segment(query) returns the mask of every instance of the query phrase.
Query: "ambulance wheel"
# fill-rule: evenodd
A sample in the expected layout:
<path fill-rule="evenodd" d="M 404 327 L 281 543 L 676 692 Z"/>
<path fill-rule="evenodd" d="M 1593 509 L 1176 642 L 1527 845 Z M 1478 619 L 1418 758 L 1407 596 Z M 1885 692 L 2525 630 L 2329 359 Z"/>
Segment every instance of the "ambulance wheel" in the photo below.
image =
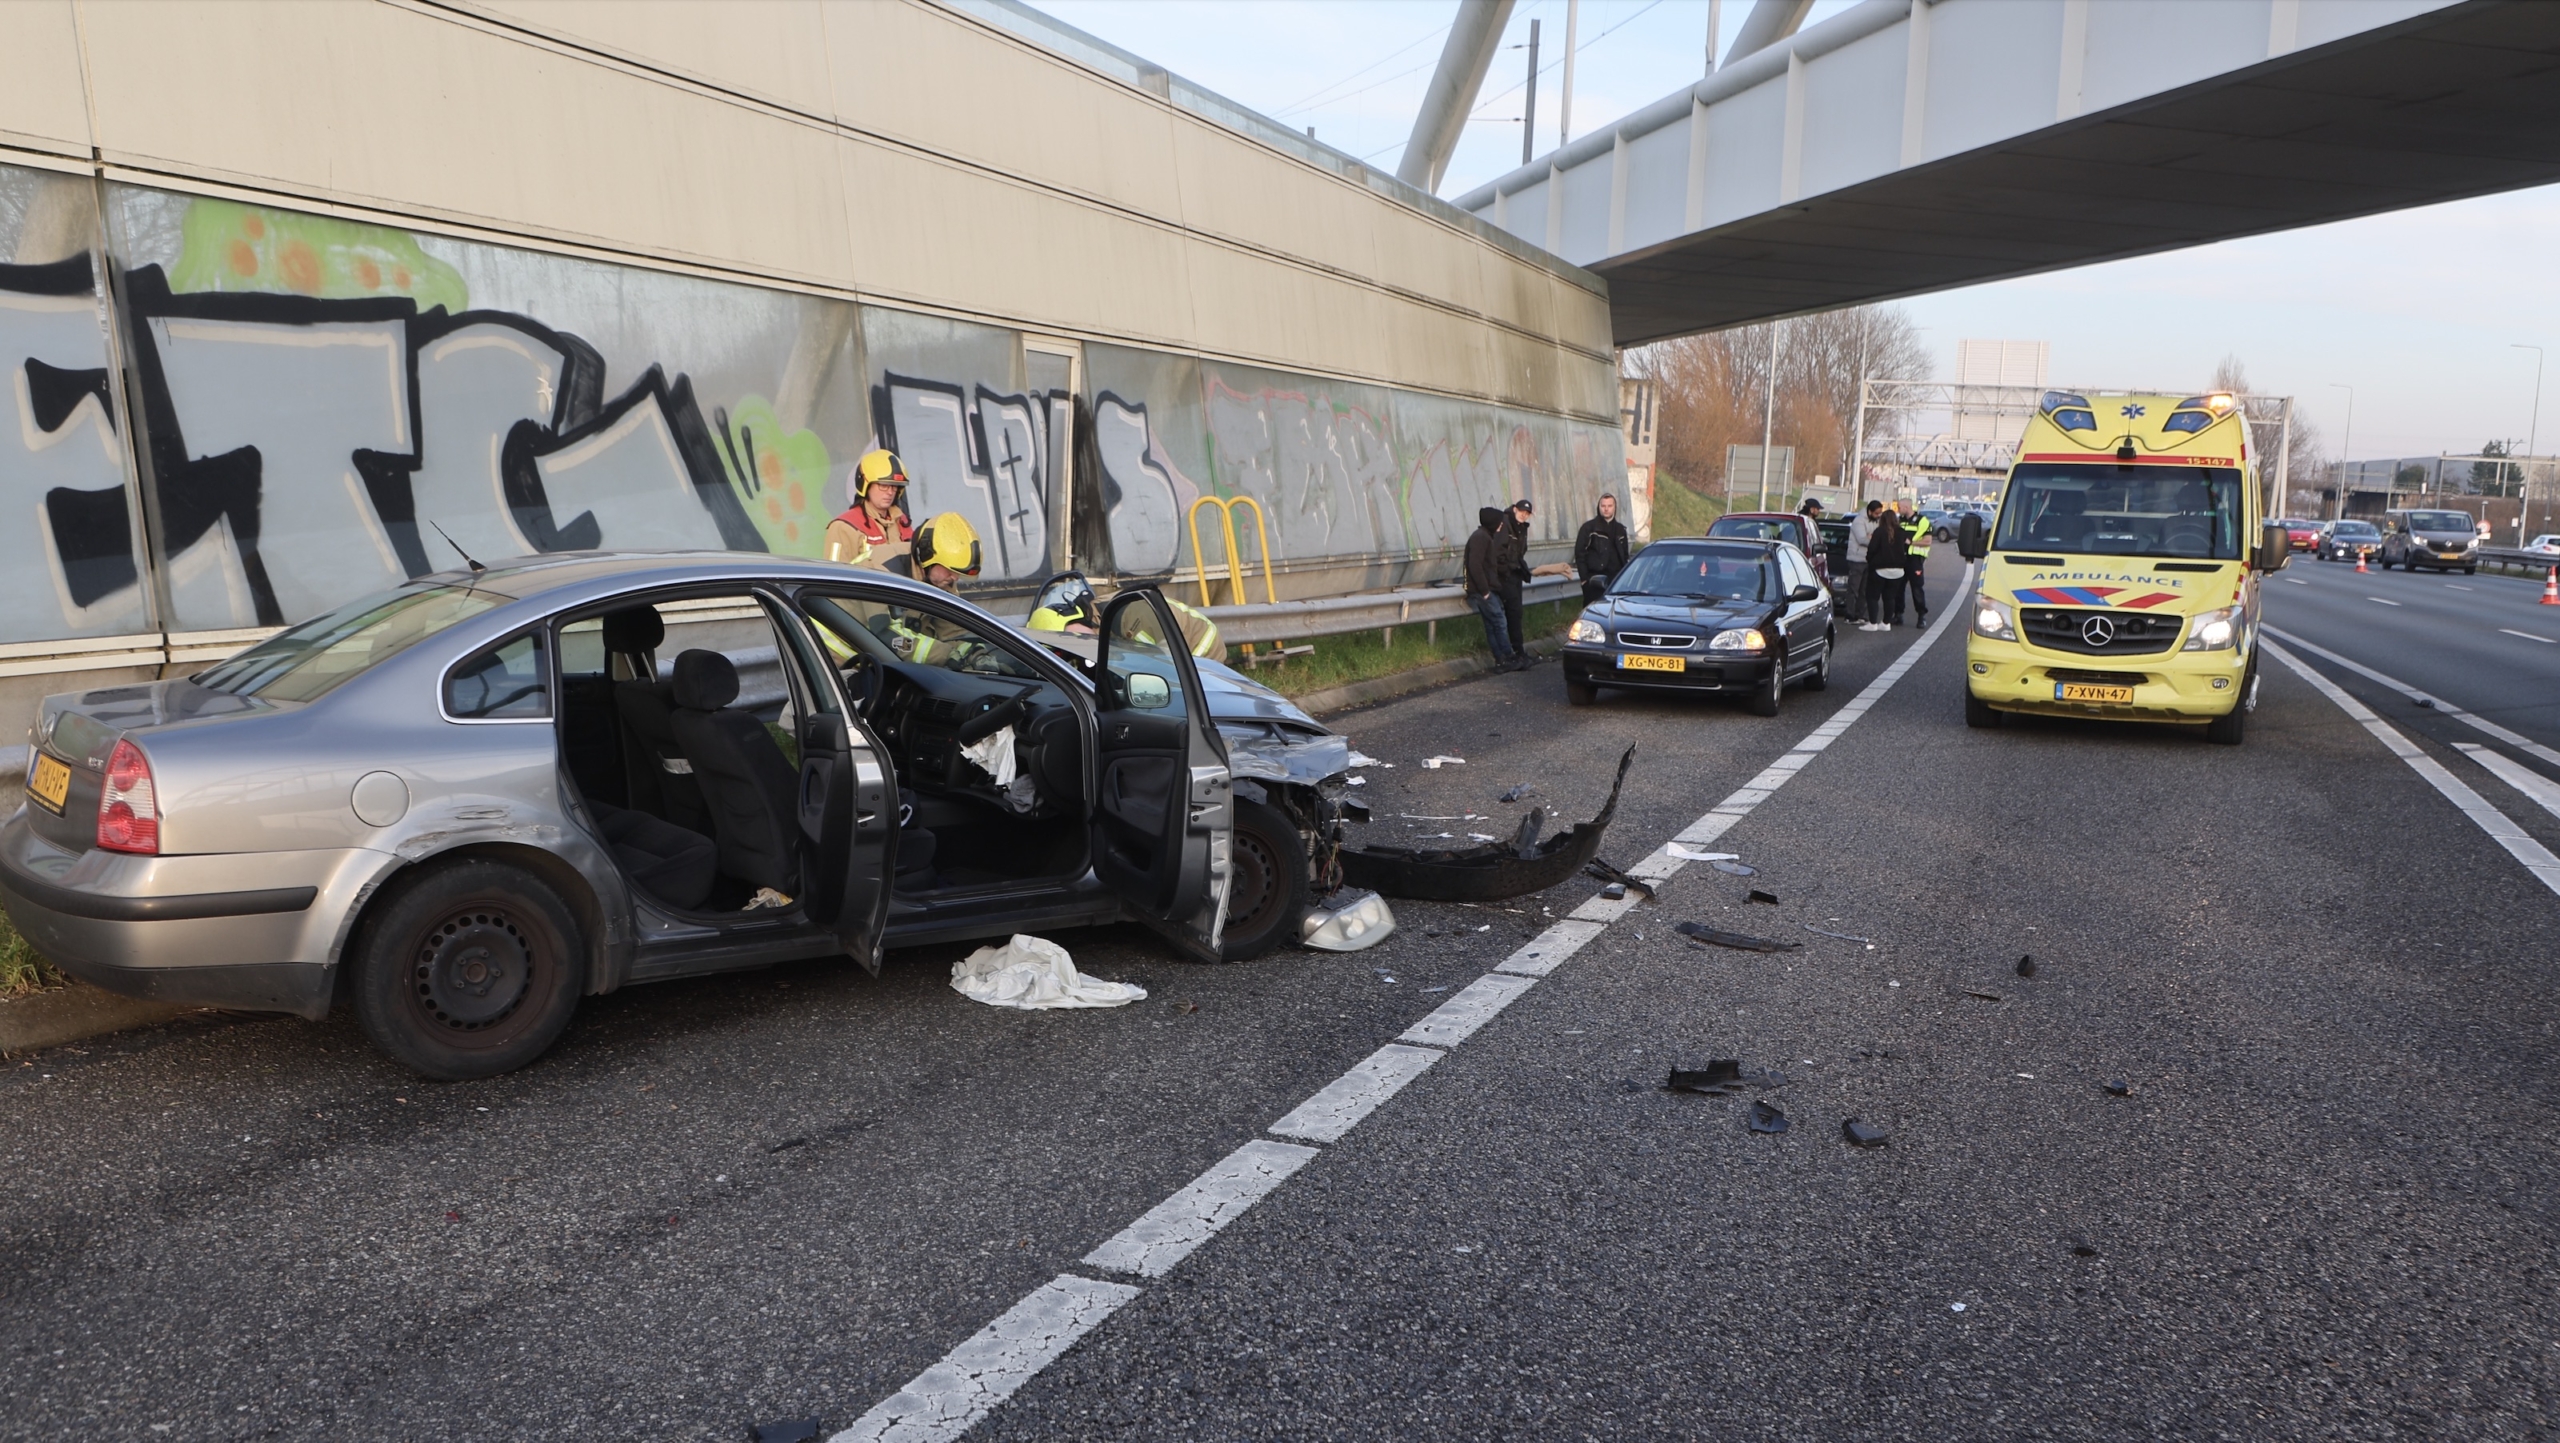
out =
<path fill-rule="evenodd" d="M 2230 712 L 2209 722 L 2205 729 L 2206 741 L 2217 745 L 2236 746 L 2243 742 L 2246 714 L 2254 708 L 2258 674 L 2253 661 L 2242 681 L 2239 698 Z"/>
<path fill-rule="evenodd" d="M 1965 721 L 1969 727 L 1981 729 L 1998 729 L 2002 724 L 2002 714 L 1967 689 L 1965 700 Z"/>

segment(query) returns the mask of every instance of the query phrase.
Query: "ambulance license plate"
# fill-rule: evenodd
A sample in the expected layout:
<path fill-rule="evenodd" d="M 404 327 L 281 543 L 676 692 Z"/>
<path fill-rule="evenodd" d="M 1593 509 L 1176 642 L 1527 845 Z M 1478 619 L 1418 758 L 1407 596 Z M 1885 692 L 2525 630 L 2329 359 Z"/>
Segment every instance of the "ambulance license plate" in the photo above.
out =
<path fill-rule="evenodd" d="M 2066 702 L 2110 703 L 2130 704 L 2134 698 L 2134 689 L 2128 686 L 2100 685 L 2056 682 L 2056 700 Z"/>
<path fill-rule="evenodd" d="M 1680 672 L 1685 671 L 1685 658 L 1678 656 L 1656 656 L 1621 654 L 1618 659 L 1620 669 L 1653 671 Z"/>
<path fill-rule="evenodd" d="M 58 815 L 63 812 L 70 780 L 70 771 L 62 761 L 39 753 L 29 787 L 32 795 L 49 810 Z"/>

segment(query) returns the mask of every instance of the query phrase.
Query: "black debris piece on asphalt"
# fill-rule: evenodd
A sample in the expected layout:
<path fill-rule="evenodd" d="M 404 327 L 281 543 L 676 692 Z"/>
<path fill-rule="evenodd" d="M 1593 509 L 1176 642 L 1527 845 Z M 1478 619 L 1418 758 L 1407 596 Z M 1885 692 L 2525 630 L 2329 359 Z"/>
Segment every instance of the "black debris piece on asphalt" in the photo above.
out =
<path fill-rule="evenodd" d="M 1889 1139 L 1886 1129 L 1851 1118 L 1843 1120 L 1842 1127 L 1843 1137 L 1850 1145 L 1861 1148 L 1872 1148 L 1886 1145 Z"/>
<path fill-rule="evenodd" d="M 809 1139 L 805 1136 L 788 1138 L 771 1145 L 768 1149 L 768 1154 L 777 1154 L 781 1152 L 802 1146 L 808 1143 Z"/>
<path fill-rule="evenodd" d="M 1693 922 L 1677 923 L 1674 930 L 1696 942 L 1740 950 L 1772 953 L 1801 950 L 1802 944 L 1723 931 Z"/>
<path fill-rule="evenodd" d="M 2128 1079 L 2113 1079 L 2104 1083 L 2104 1090 L 2111 1096 L 2130 1096 L 2133 1090 L 2132 1085 Z"/>
<path fill-rule="evenodd" d="M 2032 978 L 2036 975 L 2037 967 L 2032 955 L 2022 955 L 2015 968 L 2016 975 L 2022 978 Z"/>
<path fill-rule="evenodd" d="M 1537 844 L 1548 815 L 1542 805 L 1533 808 L 1522 817 L 1512 842 L 1515 855 L 1520 861 L 1533 861 L 1537 859 Z"/>
<path fill-rule="evenodd" d="M 2073 1243 L 2070 1248 L 2071 1255 L 2082 1258 L 2094 1257 L 2098 1255 L 2098 1249 L 2084 1241 Z"/>
<path fill-rule="evenodd" d="M 1787 1132 L 1790 1125 L 1783 1113 L 1765 1100 L 1755 1100 L 1747 1120 L 1748 1129 L 1753 1132 L 1775 1134 Z"/>
<path fill-rule="evenodd" d="M 1737 876 L 1750 876 L 1757 875 L 1756 869 L 1737 861 L 1720 859 L 1708 863 L 1715 869 L 1725 874 Z"/>
<path fill-rule="evenodd" d="M 1623 900 L 1627 894 L 1627 885 L 1619 882 L 1611 882 L 1602 889 L 1600 895 L 1604 900 Z"/>
<path fill-rule="evenodd" d="M 1534 785 L 1524 782 L 1502 793 L 1498 800 L 1504 803 L 1514 803 L 1534 794 Z"/>
<path fill-rule="evenodd" d="M 1368 803 L 1360 799 L 1344 798 L 1337 805 L 1344 818 L 1354 823 L 1366 823 L 1370 821 L 1372 813 Z"/>
<path fill-rule="evenodd" d="M 1748 894 L 1748 900 L 1753 903 L 1775 905 L 1779 904 L 1779 898 L 1773 893 L 1758 889 L 1751 889 Z"/>
<path fill-rule="evenodd" d="M 1974 999 L 1994 1003 L 2001 1003 L 2004 999 L 2002 994 L 1988 990 L 1966 987 L 1958 990 L 1961 995 Z"/>
<path fill-rule="evenodd" d="M 1829 930 L 1808 923 L 1802 924 L 1808 932 L 1827 937 L 1859 943 L 1872 947 L 1874 945 L 1873 939 Z"/>
<path fill-rule="evenodd" d="M 1785 1075 L 1772 1069 L 1745 1071 L 1737 1058 L 1710 1060 L 1704 1070 L 1671 1070 L 1664 1086 L 1664 1090 L 1719 1097 L 1739 1095 L 1746 1091 L 1770 1089 L 1785 1086 L 1788 1080 Z"/>
<path fill-rule="evenodd" d="M 1657 894 L 1652 884 L 1628 873 L 1603 859 L 1594 856 L 1584 867 L 1584 874 L 1605 881 L 1639 892 L 1649 899 L 1654 899 Z"/>
<path fill-rule="evenodd" d="M 2416 705 L 2424 709 L 2435 709 L 2436 703 L 2432 698 L 2424 696 L 2413 698 Z"/>
<path fill-rule="evenodd" d="M 752 1430 L 753 1443 L 816 1443 L 823 1431 L 820 1419 L 814 1417 L 754 1425 Z"/>

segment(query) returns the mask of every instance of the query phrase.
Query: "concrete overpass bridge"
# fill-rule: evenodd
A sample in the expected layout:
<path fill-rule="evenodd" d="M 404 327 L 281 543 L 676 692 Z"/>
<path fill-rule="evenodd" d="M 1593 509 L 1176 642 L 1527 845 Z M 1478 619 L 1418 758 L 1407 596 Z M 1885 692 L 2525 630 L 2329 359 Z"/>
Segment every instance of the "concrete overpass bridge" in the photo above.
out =
<path fill-rule="evenodd" d="M 1807 0 L 1760 0 L 1729 62 L 1708 77 L 1454 201 L 1459 208 L 1607 278 L 1618 345 L 2560 181 L 2560 4 L 2492 0 L 1871 0 L 1799 33 Z"/>

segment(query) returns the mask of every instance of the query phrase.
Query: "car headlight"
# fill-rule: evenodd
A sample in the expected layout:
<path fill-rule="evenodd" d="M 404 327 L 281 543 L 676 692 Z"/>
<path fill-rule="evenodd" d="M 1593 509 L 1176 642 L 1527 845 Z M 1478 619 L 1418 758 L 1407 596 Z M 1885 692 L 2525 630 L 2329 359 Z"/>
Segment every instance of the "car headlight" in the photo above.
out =
<path fill-rule="evenodd" d="M 1715 651 L 1737 651 L 1755 653 L 1764 651 L 1768 646 L 1767 638 L 1757 629 L 1729 629 L 1718 632 L 1710 641 L 1709 649 Z"/>
<path fill-rule="evenodd" d="M 2013 641 L 2019 640 L 2011 607 L 2006 603 L 1987 597 L 1977 598 L 1977 611 L 1973 624 L 1975 633 L 1986 638 Z"/>
<path fill-rule="evenodd" d="M 1601 644 L 1606 642 L 1606 631 L 1598 622 L 1578 617 L 1568 628 L 1568 640 L 1578 643 Z"/>
<path fill-rule="evenodd" d="M 2187 639 L 2181 647 L 2181 651 L 2206 651 L 2232 648 L 2235 644 L 2238 622 L 2238 608 L 2223 608 L 2196 616 L 2192 621 Z"/>

